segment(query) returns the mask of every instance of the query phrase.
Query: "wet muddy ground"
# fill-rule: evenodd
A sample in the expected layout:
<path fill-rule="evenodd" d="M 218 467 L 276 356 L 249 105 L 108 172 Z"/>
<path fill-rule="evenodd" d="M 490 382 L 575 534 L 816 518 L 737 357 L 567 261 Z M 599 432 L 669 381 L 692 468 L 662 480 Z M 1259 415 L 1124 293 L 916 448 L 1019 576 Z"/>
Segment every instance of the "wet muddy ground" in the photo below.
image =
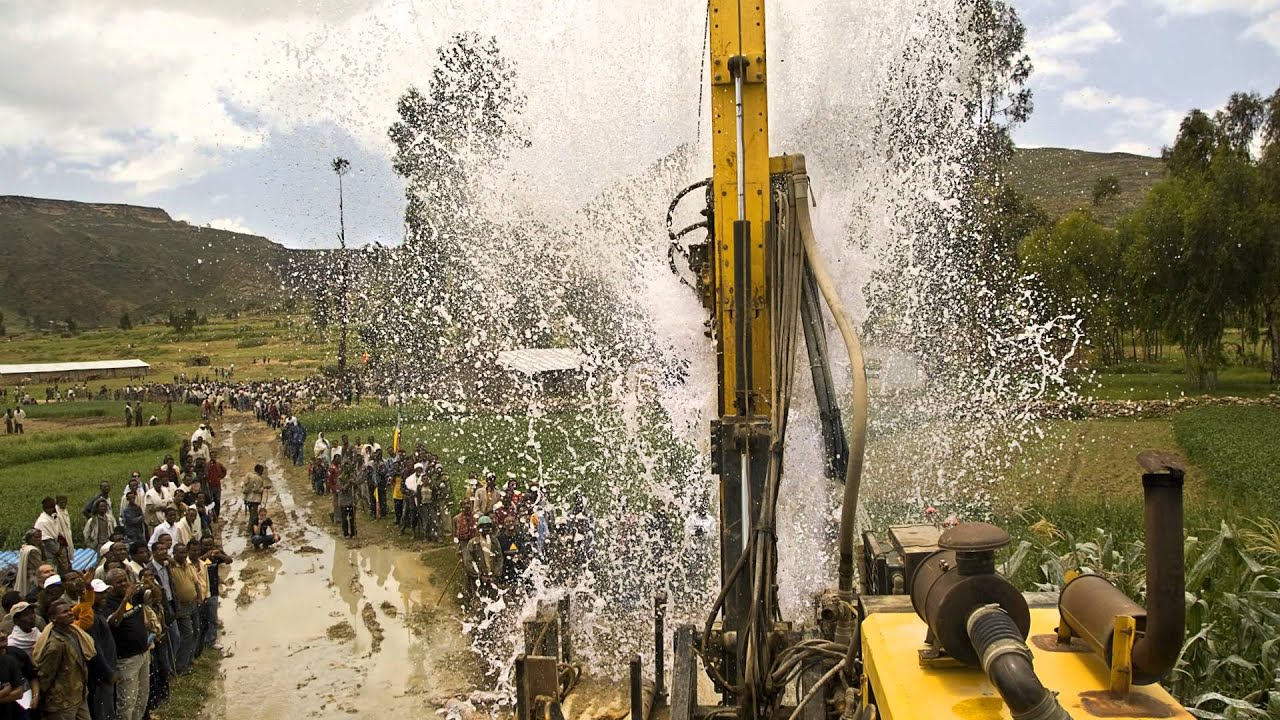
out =
<path fill-rule="evenodd" d="M 412 551 L 337 538 L 311 519 L 318 505 L 300 494 L 309 492 L 302 468 L 282 465 L 276 433 L 247 416 L 228 416 L 216 438 L 230 472 L 224 488 L 224 547 L 235 560 L 226 574 L 219 615 L 224 625 L 222 675 L 204 713 L 209 718 L 267 717 L 332 717 L 342 714 L 421 713 L 438 707 L 477 686 L 476 666 L 460 630 L 461 623 L 452 594 L 441 590 L 445 579 L 423 559 L 423 549 L 453 557 L 451 548 L 422 545 Z M 273 487 L 266 504 L 282 539 L 274 548 L 262 552 L 249 547 L 241 487 L 256 462 L 266 465 Z"/>

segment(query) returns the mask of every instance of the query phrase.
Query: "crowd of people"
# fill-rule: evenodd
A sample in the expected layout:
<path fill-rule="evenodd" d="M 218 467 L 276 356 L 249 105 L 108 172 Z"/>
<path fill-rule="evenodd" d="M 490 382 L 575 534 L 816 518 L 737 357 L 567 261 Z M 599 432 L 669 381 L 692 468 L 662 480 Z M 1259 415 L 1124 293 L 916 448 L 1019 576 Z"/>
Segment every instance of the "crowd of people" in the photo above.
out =
<path fill-rule="evenodd" d="M 457 553 L 456 577 L 465 603 L 477 610 L 501 595 L 527 592 L 536 570 L 551 584 L 570 584 L 587 573 L 595 551 L 597 525 L 580 491 L 555 503 L 543 486 L 487 471 L 470 472 L 465 482 L 454 485 L 439 457 L 421 442 L 404 448 L 395 435 L 384 448 L 374 436 L 328 438 L 321 431 L 312 439 L 298 414 L 326 404 L 357 399 L 361 390 L 318 376 L 300 380 L 234 381 L 231 373 L 215 372 L 213 377 L 175 378 L 173 383 L 130 386 L 124 396 L 136 421 L 140 404 L 198 404 L 204 420 L 174 455 L 168 455 L 149 473 L 134 472 L 119 493 L 107 482 L 73 514 L 65 494 L 46 498 L 24 540 L 12 589 L 5 593 L 0 660 L 0 720 L 29 715 L 4 714 L 6 704 L 18 700 L 52 718 L 142 718 L 166 697 L 172 676 L 188 672 L 193 659 L 218 639 L 218 569 L 231 561 L 217 542 L 227 469 L 219 460 L 211 421 L 228 409 L 248 413 L 278 432 L 283 453 L 295 466 L 304 466 L 314 493 L 332 497 L 332 519 L 345 537 L 356 537 L 365 523 L 389 523 L 395 532 L 428 542 L 452 543 Z M 280 541 L 266 507 L 273 485 L 261 463 L 243 481 L 243 500 L 250 546 L 265 552 Z M 658 511 L 633 514 L 636 527 L 609 527 L 608 543 L 678 533 L 679 520 Z M 73 522 L 97 561 L 83 572 L 74 568 Z"/>
<path fill-rule="evenodd" d="M 212 447 L 213 430 L 203 422 L 179 450 L 179 461 L 167 454 L 144 481 L 140 472 L 133 472 L 118 498 L 110 482 L 101 483 L 97 492 L 73 513 L 67 495 L 45 497 L 31 528 L 26 532 L 11 587 L 3 593 L 0 638 L 0 719 L 45 718 L 75 720 L 140 720 L 168 696 L 172 678 L 189 672 L 194 660 L 217 642 L 220 568 L 232 560 L 222 551 L 216 530 L 221 510 L 221 488 L 228 471 Z M 86 565 L 84 552 L 77 557 L 72 525 L 81 527 L 80 540 L 92 551 Z"/>
<path fill-rule="evenodd" d="M 542 488 L 534 482 L 522 488 L 516 478 L 509 478 L 500 487 L 497 475 L 488 471 L 482 483 L 478 472 L 471 472 L 460 499 L 439 460 L 423 443 L 416 443 L 412 450 L 396 447 L 386 449 L 372 436 L 352 439 L 347 433 L 332 442 L 320 431 L 312 445 L 308 472 L 313 492 L 333 498 L 332 518 L 344 537 L 357 537 L 361 515 L 371 522 L 391 521 L 401 534 L 432 542 L 451 542 L 456 546 L 464 600 L 471 602 L 495 598 L 502 590 L 527 588 L 531 564 L 536 561 L 548 568 L 553 581 L 562 581 L 582 571 L 591 556 L 594 528 L 582 494 L 575 495 L 568 508 L 558 512 Z M 282 446 L 286 457 L 297 458 L 306 435 L 300 421 L 290 413 L 280 422 Z M 259 418 L 271 424 L 270 417 Z"/>

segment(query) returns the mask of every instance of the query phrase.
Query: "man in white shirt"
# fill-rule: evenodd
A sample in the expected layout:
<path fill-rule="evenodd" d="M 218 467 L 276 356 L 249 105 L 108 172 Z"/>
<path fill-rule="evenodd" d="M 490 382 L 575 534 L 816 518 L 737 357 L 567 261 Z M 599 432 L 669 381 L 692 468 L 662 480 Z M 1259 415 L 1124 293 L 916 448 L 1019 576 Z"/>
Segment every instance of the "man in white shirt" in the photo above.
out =
<path fill-rule="evenodd" d="M 209 446 L 202 436 L 195 436 L 192 442 L 192 447 L 187 454 L 193 465 L 198 460 L 202 460 L 207 465 L 210 456 L 209 451 Z"/>
<path fill-rule="evenodd" d="M 153 545 L 158 541 L 161 536 L 166 534 L 173 538 L 176 543 L 178 540 L 178 535 L 176 529 L 178 518 L 177 510 L 170 506 L 165 512 L 164 521 L 157 525 L 152 534 L 149 540 L 149 544 Z"/>
<path fill-rule="evenodd" d="M 124 490 L 119 506 L 121 509 L 121 517 L 128 502 L 127 498 L 130 491 L 135 492 L 135 503 L 146 517 L 147 508 L 146 501 L 146 489 L 141 484 L 140 473 L 136 471 L 131 474 L 130 479 Z"/>
<path fill-rule="evenodd" d="M 70 569 L 70 556 L 65 547 L 61 536 L 62 528 L 57 516 L 57 507 L 54 498 L 46 497 L 42 501 L 42 511 L 33 525 L 34 529 L 39 530 L 41 535 L 41 546 L 45 560 L 60 570 L 64 565 Z"/>
<path fill-rule="evenodd" d="M 175 540 L 178 544 L 186 545 L 190 540 L 202 537 L 202 522 L 195 506 L 187 507 L 186 515 L 174 525 L 173 532 Z"/>
<path fill-rule="evenodd" d="M 197 429 L 193 433 L 191 437 L 191 442 L 194 445 L 197 438 L 201 438 L 206 444 L 211 444 L 213 439 L 213 433 L 210 427 L 205 423 L 201 423 Z"/>
<path fill-rule="evenodd" d="M 151 486 L 146 492 L 144 502 L 150 521 L 158 526 L 165 522 L 166 511 L 175 508 L 175 497 L 176 487 L 166 482 L 158 476 L 152 476 L 151 481 Z"/>

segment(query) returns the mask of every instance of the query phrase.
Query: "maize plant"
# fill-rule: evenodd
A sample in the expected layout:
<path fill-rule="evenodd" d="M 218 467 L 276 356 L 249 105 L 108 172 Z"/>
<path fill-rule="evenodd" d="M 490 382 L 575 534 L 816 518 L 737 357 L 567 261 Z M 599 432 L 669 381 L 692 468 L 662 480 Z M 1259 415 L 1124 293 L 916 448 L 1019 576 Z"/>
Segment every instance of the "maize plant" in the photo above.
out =
<path fill-rule="evenodd" d="M 1239 720 L 1257 718 L 1280 720 L 1280 523 L 1267 519 L 1251 522 L 1248 530 L 1238 531 L 1224 520 L 1218 530 L 1189 535 L 1185 540 L 1186 580 L 1186 638 L 1174 673 L 1165 681 L 1169 689 L 1198 718 Z M 1145 603 L 1145 556 L 1143 543 L 1118 541 L 1113 533 L 1097 528 L 1092 537 L 1078 539 L 1042 520 L 1028 527 L 1027 537 L 1014 547 L 1003 566 L 1004 573 L 1033 590 L 1060 591 L 1070 570 L 1105 576 L 1141 605 Z"/>

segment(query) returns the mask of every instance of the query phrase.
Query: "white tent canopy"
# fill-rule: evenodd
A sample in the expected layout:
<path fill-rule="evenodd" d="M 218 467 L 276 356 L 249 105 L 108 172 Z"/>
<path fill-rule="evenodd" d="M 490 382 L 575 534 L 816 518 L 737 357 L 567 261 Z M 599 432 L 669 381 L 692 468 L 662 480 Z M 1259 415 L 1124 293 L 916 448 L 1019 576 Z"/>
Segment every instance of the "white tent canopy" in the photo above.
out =
<path fill-rule="evenodd" d="M 582 366 L 585 357 L 577 348 L 527 348 L 500 352 L 497 361 L 498 365 L 528 375 L 559 371 L 576 370 Z"/>

